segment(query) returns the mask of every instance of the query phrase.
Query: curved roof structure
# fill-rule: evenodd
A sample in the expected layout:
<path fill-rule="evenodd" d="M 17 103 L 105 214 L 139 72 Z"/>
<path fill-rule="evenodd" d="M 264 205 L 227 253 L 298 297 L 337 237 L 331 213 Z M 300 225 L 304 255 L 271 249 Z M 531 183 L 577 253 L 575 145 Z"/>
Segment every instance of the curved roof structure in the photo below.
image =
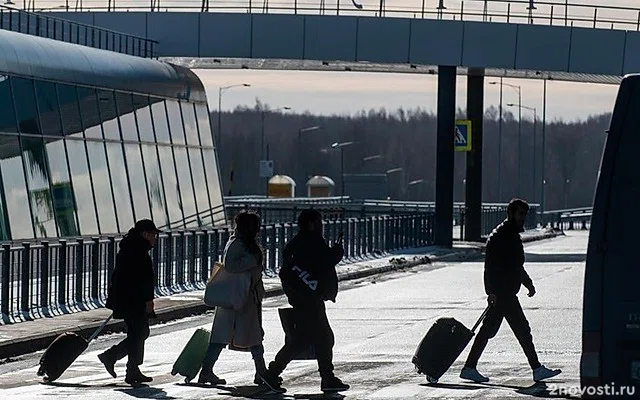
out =
<path fill-rule="evenodd" d="M 308 186 L 316 186 L 327 187 L 331 187 L 335 186 L 335 184 L 333 180 L 327 176 L 320 176 L 316 175 L 309 179 L 306 184 Z"/>
<path fill-rule="evenodd" d="M 118 89 L 165 97 L 201 102 L 207 101 L 203 85 L 197 76 L 189 69 L 168 63 L 59 41 L 0 29 L 0 72 L 15 75 L 113 89 Z"/>

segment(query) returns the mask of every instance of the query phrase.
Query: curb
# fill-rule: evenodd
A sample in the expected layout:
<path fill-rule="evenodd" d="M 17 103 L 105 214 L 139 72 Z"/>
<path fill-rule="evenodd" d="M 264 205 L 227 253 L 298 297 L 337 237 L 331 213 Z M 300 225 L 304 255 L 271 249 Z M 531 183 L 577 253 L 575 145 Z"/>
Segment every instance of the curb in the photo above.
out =
<path fill-rule="evenodd" d="M 464 249 L 437 256 L 424 256 L 403 262 L 393 262 L 391 258 L 389 265 L 338 274 L 338 281 L 345 281 L 357 279 L 418 266 L 431 264 L 435 262 L 460 262 L 478 259 L 482 257 L 484 252 L 484 243 L 477 248 Z M 68 331 L 61 330 L 32 336 L 24 340 L 18 340 L 10 341 L 0 344 L 0 360 L 3 360 L 45 349 L 49 346 L 58 335 Z M 151 326 L 162 324 L 170 321 L 203 314 L 214 309 L 199 301 L 193 301 L 184 303 L 171 307 L 166 307 L 156 313 L 158 317 L 149 321 Z M 102 319 L 92 323 L 88 323 L 70 331 L 82 337 L 88 337 L 101 325 Z M 126 327 L 123 320 L 110 321 L 100 335 L 123 332 Z M 524 243 L 548 239 L 563 235 L 563 232 L 550 232 L 542 235 L 523 238 Z M 281 287 L 266 289 L 265 298 L 275 297 L 285 294 Z"/>

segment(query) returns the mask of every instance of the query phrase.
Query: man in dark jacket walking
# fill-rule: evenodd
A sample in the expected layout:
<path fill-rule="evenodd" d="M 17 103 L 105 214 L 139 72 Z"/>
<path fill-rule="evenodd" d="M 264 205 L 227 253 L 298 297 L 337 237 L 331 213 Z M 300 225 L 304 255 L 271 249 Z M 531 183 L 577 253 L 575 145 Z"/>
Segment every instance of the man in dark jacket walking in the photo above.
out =
<path fill-rule="evenodd" d="M 335 267 L 345 255 L 341 239 L 332 247 L 328 246 L 323 237 L 322 215 L 316 210 L 308 209 L 301 212 L 298 219 L 299 232 L 285 247 L 283 255 L 283 264 L 280 273 L 283 289 L 293 310 L 293 317 L 296 324 L 296 335 L 286 342 L 261 378 L 268 387 L 277 392 L 285 392 L 281 385 L 280 375 L 294 356 L 310 346 L 314 346 L 321 379 L 321 390 L 327 392 L 346 390 L 350 387 L 334 375 L 333 357 L 334 335 L 327 318 L 324 301 L 329 300 L 335 302 L 338 290 L 338 281 Z"/>
<path fill-rule="evenodd" d="M 477 382 L 485 382 L 490 379 L 482 375 L 476 369 L 478 361 L 490 338 L 495 337 L 501 325 L 503 318 L 507 320 L 523 350 L 533 371 L 534 382 L 558 375 L 562 371 L 549 369 L 540 364 L 534 346 L 530 327 L 516 295 L 524 285 L 528 290 L 528 296 L 532 297 L 536 292 L 535 288 L 531 279 L 524 268 L 524 249 L 520 234 L 523 229 L 529 206 L 524 200 L 514 199 L 509 204 L 507 210 L 507 219 L 495 228 L 489 236 L 486 246 L 486 251 L 484 275 L 484 284 L 490 308 L 475 339 L 465 364 L 459 377 Z"/>
<path fill-rule="evenodd" d="M 125 382 L 132 385 L 153 381 L 151 377 L 143 375 L 139 368 L 143 361 L 145 340 L 149 337 L 149 317 L 155 317 L 153 301 L 155 293 L 155 279 L 152 261 L 149 252 L 156 244 L 159 232 L 152 220 L 144 219 L 137 222 L 133 228 L 124 236 L 119 245 L 120 249 L 116 257 L 116 263 L 111 280 L 106 307 L 113 310 L 113 318 L 123 319 L 127 327 L 127 338 L 98 356 L 108 372 L 115 378 L 117 376 L 114 367 L 117 361 L 128 355 Z"/>

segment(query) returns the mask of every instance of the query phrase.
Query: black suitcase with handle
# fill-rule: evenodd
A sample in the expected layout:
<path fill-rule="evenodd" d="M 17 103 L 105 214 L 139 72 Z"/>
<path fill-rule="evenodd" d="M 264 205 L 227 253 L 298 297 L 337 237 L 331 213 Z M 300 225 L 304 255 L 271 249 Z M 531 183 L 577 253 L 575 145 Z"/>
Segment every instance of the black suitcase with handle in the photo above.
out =
<path fill-rule="evenodd" d="M 39 362 L 40 366 L 37 375 L 42 376 L 45 382 L 52 382 L 61 376 L 64 372 L 73 362 L 81 354 L 87 349 L 89 343 L 101 332 L 112 317 L 111 314 L 92 335 L 89 339 L 85 339 L 73 332 L 65 332 L 58 336 L 46 349 Z"/>
<path fill-rule="evenodd" d="M 431 383 L 437 383 L 440 378 L 451 366 L 462 352 L 474 335 L 475 330 L 487 314 L 489 307 L 487 307 L 474 326 L 471 330 L 467 328 L 460 322 L 453 318 L 441 318 L 437 320 L 424 337 L 418 347 L 412 359 L 412 361 L 418 372 L 426 375 L 427 380 Z"/>

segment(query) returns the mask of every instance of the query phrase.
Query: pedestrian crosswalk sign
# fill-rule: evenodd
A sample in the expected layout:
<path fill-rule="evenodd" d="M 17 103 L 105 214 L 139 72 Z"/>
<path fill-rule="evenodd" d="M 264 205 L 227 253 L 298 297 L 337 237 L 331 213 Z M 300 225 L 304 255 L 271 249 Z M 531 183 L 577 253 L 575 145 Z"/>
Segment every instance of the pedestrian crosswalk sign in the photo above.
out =
<path fill-rule="evenodd" d="M 456 120 L 455 129 L 455 139 L 454 137 L 455 149 L 457 151 L 470 151 L 472 148 L 471 143 L 472 145 L 471 137 L 472 139 L 472 128 L 470 120 Z"/>

